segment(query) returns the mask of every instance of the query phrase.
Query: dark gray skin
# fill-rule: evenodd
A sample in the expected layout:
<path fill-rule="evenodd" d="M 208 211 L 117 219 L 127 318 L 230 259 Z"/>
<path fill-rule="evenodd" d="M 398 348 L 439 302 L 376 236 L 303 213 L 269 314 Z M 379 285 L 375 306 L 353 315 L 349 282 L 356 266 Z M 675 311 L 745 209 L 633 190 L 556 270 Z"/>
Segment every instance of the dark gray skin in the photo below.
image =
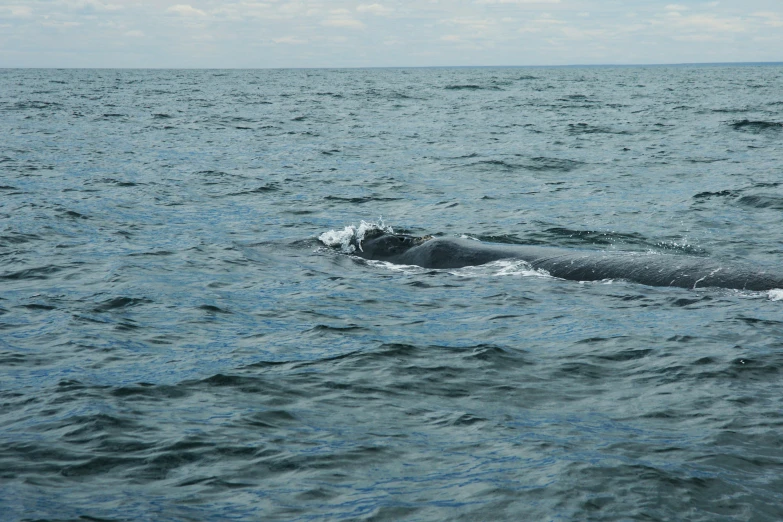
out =
<path fill-rule="evenodd" d="M 543 269 L 553 276 L 569 280 L 592 281 L 608 279 L 625 280 L 651 286 L 671 286 L 684 288 L 711 287 L 756 291 L 783 289 L 783 277 L 752 266 L 725 263 L 689 256 L 615 251 L 609 252 L 572 250 L 550 247 L 490 244 L 466 239 L 420 237 L 392 234 L 384 234 L 364 241 L 354 254 L 365 259 L 380 260 L 396 264 L 414 265 L 426 268 L 449 269 L 480 265 L 503 259 L 522 259 L 536 269 Z"/>

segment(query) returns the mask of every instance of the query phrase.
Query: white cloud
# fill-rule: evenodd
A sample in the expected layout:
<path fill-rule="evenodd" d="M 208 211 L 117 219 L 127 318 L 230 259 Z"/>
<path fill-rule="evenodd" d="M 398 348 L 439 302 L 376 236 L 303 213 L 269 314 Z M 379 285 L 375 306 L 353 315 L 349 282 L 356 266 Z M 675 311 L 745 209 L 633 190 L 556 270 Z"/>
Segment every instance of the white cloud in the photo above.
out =
<path fill-rule="evenodd" d="M 19 66 L 250 67 L 448 65 L 622 63 L 658 63 L 676 61 L 780 61 L 783 47 L 783 0 L 743 0 L 739 2 L 704 0 L 629 0 L 624 2 L 595 0 L 0 0 L 0 67 Z M 68 51 L 62 51 L 62 35 L 42 25 L 79 28 L 69 34 Z M 253 46 L 275 50 L 267 53 L 242 52 Z M 147 41 L 161 42 L 153 48 L 143 45 Z M 124 40 L 117 45 L 117 34 Z"/>
<path fill-rule="evenodd" d="M 692 15 L 679 18 L 675 23 L 676 26 L 682 28 L 692 28 L 724 33 L 729 32 L 742 32 L 746 30 L 746 26 L 740 18 L 720 18 L 713 15 Z"/>
<path fill-rule="evenodd" d="M 47 20 L 41 23 L 42 26 L 49 27 L 68 28 L 81 26 L 82 24 L 78 22 L 66 21 L 51 20 Z"/>
<path fill-rule="evenodd" d="M 491 25 L 493 25 L 494 21 L 490 19 L 484 18 L 475 18 L 466 17 L 462 18 L 454 18 L 441 21 L 444 23 L 462 26 L 467 26 L 473 28 L 485 28 Z"/>
<path fill-rule="evenodd" d="M 240 2 L 238 3 L 228 3 L 222 4 L 217 8 L 210 11 L 211 15 L 232 19 L 238 21 L 243 21 L 249 18 L 269 18 L 273 17 L 273 12 L 270 4 L 257 2 Z"/>
<path fill-rule="evenodd" d="M 361 21 L 353 19 L 347 18 L 339 18 L 335 19 L 328 19 L 321 22 L 321 25 L 329 27 L 338 27 L 356 29 L 363 29 L 365 26 Z"/>
<path fill-rule="evenodd" d="M 750 15 L 758 18 L 764 18 L 763 24 L 768 25 L 772 27 L 783 27 L 783 15 L 777 13 L 771 12 L 757 12 Z"/>
<path fill-rule="evenodd" d="M 15 18 L 27 18 L 32 16 L 32 8 L 28 6 L 14 5 L 10 5 L 6 6 L 0 6 L 0 16 L 4 17 Z"/>
<path fill-rule="evenodd" d="M 70 3 L 71 5 L 78 8 L 87 9 L 91 9 L 99 11 L 115 11 L 122 10 L 124 6 L 117 4 L 107 4 L 98 0 L 81 0 Z"/>
<path fill-rule="evenodd" d="M 582 29 L 566 26 L 560 29 L 561 33 L 568 38 L 575 40 L 582 40 L 586 39 L 593 40 L 598 40 L 610 35 L 608 31 L 600 29 Z"/>
<path fill-rule="evenodd" d="M 561 2 L 561 0 L 476 0 L 475 3 L 480 5 L 493 4 L 557 4 Z"/>
<path fill-rule="evenodd" d="M 178 4 L 167 8 L 167 12 L 183 16 L 195 16 L 202 17 L 207 16 L 205 12 L 199 9 L 197 9 L 187 4 Z"/>
<path fill-rule="evenodd" d="M 281 44 L 296 45 L 300 45 L 307 44 L 309 40 L 302 39 L 292 36 L 285 36 L 287 37 L 276 38 L 272 40 L 274 43 Z"/>
<path fill-rule="evenodd" d="M 393 8 L 386 7 L 380 4 L 376 3 L 374 4 L 361 4 L 357 6 L 356 10 L 361 13 L 367 13 L 376 15 L 381 16 L 385 16 L 395 11 Z"/>

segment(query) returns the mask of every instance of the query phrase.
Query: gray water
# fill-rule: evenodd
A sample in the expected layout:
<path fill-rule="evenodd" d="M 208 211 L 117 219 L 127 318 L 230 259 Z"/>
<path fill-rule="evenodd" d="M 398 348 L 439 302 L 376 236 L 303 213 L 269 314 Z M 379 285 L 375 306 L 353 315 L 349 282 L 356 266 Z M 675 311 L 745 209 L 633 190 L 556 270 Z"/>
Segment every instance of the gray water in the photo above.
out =
<path fill-rule="evenodd" d="M 581 249 L 659 252 L 780 269 L 783 244 L 783 67 L 693 67 L 316 70 L 0 70 L 0 520 L 778 520 L 783 518 L 783 291 L 655 288 L 618 280 L 587 283 L 559 280 L 508 262 L 454 270 L 429 270 L 364 261 L 325 246 L 317 237 L 368 221 L 403 232 Z"/>

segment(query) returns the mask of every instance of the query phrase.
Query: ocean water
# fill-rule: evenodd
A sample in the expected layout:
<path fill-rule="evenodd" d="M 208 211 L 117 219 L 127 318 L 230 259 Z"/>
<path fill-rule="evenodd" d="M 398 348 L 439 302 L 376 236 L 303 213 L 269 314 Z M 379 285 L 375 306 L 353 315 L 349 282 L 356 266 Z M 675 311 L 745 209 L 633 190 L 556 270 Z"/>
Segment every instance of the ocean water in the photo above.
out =
<path fill-rule="evenodd" d="M 405 232 L 580 249 L 647 251 L 756 264 L 775 271 L 783 267 L 783 66 L 316 70 L 0 70 L 0 520 L 216 520 L 780 520 L 783 516 L 783 291 L 657 288 L 617 280 L 588 283 L 559 280 L 510 261 L 456 270 L 430 270 L 360 260 L 318 241 L 366 221 Z"/>

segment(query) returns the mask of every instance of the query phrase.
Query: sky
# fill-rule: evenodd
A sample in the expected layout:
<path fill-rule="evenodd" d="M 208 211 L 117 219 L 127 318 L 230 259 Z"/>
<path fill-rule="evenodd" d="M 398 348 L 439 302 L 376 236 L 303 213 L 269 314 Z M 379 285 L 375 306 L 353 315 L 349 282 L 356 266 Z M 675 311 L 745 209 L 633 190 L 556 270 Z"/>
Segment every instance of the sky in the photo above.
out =
<path fill-rule="evenodd" d="M 170 0 L 0 0 L 0 67 L 241 68 L 544 65 L 689 63 L 783 61 L 783 0 L 680 1 L 676 3 L 646 0 L 267 0 L 260 1 Z"/>

